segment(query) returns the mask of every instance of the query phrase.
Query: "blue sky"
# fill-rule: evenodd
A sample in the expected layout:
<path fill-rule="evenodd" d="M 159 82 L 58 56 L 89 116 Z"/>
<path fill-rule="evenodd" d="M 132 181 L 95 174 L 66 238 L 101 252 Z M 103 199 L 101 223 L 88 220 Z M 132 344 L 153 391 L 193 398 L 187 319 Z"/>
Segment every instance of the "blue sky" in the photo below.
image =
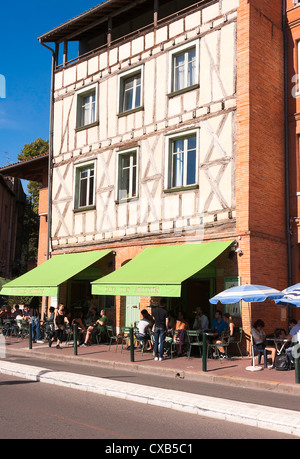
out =
<path fill-rule="evenodd" d="M 48 141 L 49 134 L 50 89 L 51 71 L 51 52 L 39 44 L 37 37 L 66 21 L 100 3 L 102 0 L 52 0 L 48 2 L 41 2 L 41 0 L 16 0 L 12 2 L 1 2 L 0 13 L 0 75 L 4 76 L 6 87 L 6 98 L 0 97 L 0 168 L 8 163 L 13 163 L 17 161 L 17 156 L 25 144 L 30 143 L 40 137 Z"/>

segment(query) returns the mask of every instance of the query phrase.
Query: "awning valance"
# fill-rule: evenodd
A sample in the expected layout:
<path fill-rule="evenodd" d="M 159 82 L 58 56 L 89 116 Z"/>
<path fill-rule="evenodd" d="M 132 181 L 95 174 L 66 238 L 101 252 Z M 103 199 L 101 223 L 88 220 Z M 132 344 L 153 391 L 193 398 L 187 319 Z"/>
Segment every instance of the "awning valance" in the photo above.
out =
<path fill-rule="evenodd" d="M 219 241 L 208 243 L 150 247 L 144 250 L 132 260 L 119 269 L 104 277 L 92 282 L 92 294 L 101 295 L 142 296 L 156 296 L 177 297 L 181 297 L 181 283 L 202 269 L 210 263 L 226 249 L 231 245 L 233 241 Z"/>
<path fill-rule="evenodd" d="M 52 258 L 25 274 L 4 285 L 1 290 L 0 294 L 10 296 L 57 296 L 58 290 L 58 286 L 101 259 L 111 251 L 107 250 L 105 251 L 96 251 L 77 253 L 56 255 Z"/>

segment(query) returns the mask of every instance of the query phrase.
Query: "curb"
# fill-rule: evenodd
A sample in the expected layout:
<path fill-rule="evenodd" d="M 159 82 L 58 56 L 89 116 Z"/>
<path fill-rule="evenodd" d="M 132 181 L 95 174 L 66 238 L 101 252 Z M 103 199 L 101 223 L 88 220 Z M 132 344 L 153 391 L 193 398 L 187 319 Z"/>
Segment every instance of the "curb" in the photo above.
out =
<path fill-rule="evenodd" d="M 215 375 L 184 370 L 178 370 L 167 368 L 149 367 L 145 365 L 137 363 L 108 361 L 99 359 L 96 360 L 91 358 L 69 355 L 63 355 L 58 356 L 51 354 L 46 354 L 42 351 L 25 349 L 20 350 L 14 349 L 15 350 L 6 349 L 6 355 L 13 356 L 24 356 L 24 354 L 34 357 L 39 357 L 46 358 L 53 361 L 71 361 L 85 365 L 97 366 L 106 368 L 121 369 L 131 372 L 135 372 L 143 374 L 154 374 L 158 376 L 173 378 L 180 378 L 189 381 L 196 381 L 206 383 L 211 383 L 221 385 L 259 390 L 273 391 L 273 392 L 300 396 L 300 385 L 285 384 L 277 382 L 256 380 L 252 380 L 240 377 Z"/>
<path fill-rule="evenodd" d="M 259 428 L 267 429 L 300 437 L 300 412 L 228 400 L 195 394 L 189 394 L 177 391 L 124 382 L 120 382 L 107 379 L 64 372 L 59 372 L 48 369 L 3 361 L 0 361 L 0 373 L 26 379 L 75 389 L 107 396 L 115 397 L 140 403 L 149 404 L 221 420 L 243 424 Z"/>

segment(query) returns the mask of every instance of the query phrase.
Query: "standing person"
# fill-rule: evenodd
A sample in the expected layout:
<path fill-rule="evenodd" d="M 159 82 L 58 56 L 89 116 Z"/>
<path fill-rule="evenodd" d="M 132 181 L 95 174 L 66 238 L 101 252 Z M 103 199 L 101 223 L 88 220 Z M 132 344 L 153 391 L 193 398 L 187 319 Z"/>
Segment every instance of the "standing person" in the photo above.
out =
<path fill-rule="evenodd" d="M 197 306 L 199 307 L 196 307 L 194 324 L 193 325 L 193 329 L 199 331 L 197 332 L 201 332 L 209 328 L 209 321 L 206 315 L 203 314 L 201 307 Z"/>
<path fill-rule="evenodd" d="M 169 312 L 165 309 L 167 305 L 167 301 L 164 297 L 160 301 L 159 306 L 153 309 L 152 315 L 155 321 L 154 336 L 154 348 L 155 356 L 154 360 L 162 361 L 163 359 L 164 341 L 165 343 L 166 334 L 169 323 Z M 158 349 L 159 339 L 160 341 L 160 349 L 158 354 Z"/>
<path fill-rule="evenodd" d="M 60 345 L 63 339 L 63 335 L 65 330 L 65 323 L 68 323 L 68 320 L 65 314 L 64 310 L 64 306 L 63 304 L 59 304 L 57 309 L 55 312 L 54 323 L 55 329 L 55 333 L 54 337 L 50 338 L 49 341 L 49 346 L 50 348 L 54 339 L 57 339 L 57 343 L 56 347 L 57 349 L 61 349 Z"/>
<path fill-rule="evenodd" d="M 32 338 L 33 342 L 42 343 L 43 343 L 42 338 L 40 327 L 40 321 L 39 310 L 37 305 L 33 305 L 30 309 L 30 322 L 32 325 Z M 33 338 L 36 333 L 36 339 Z"/>

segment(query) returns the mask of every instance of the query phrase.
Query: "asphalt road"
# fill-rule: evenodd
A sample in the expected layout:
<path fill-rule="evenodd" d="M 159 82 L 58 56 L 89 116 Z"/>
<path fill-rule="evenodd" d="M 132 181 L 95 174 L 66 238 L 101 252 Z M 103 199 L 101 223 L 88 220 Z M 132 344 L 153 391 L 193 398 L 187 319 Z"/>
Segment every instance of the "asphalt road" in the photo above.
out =
<path fill-rule="evenodd" d="M 185 440 L 200 439 L 287 439 L 297 438 L 289 435 L 237 424 L 230 422 L 219 421 L 197 415 L 188 414 L 155 406 L 141 404 L 124 400 L 26 380 L 10 376 L 0 375 L 0 439 L 102 439 L 102 443 L 97 443 L 95 453 L 108 452 L 107 448 L 112 448 L 112 443 L 105 440 L 114 440 L 114 447 L 128 445 L 140 445 L 131 440 L 151 439 L 150 444 L 156 445 L 163 440 L 168 441 L 173 439 L 178 444 L 187 445 Z M 192 442 L 190 448 L 194 448 L 193 453 L 202 450 L 198 442 Z M 146 449 L 150 446 L 140 443 Z M 157 446 L 152 446 L 153 453 Z M 141 458 L 145 452 L 140 451 Z"/>
<path fill-rule="evenodd" d="M 5 360 L 22 364 L 45 367 L 57 371 L 65 371 L 73 373 L 110 379 L 155 387 L 158 387 L 208 396 L 219 397 L 232 400 L 291 410 L 300 411 L 300 403 L 299 396 L 292 395 L 263 390 L 258 390 L 208 383 L 187 380 L 179 378 L 171 378 L 162 376 L 132 372 L 124 370 L 118 370 L 111 368 L 105 368 L 98 365 L 84 364 L 82 362 L 50 360 L 34 357 L 26 356 L 22 357 L 12 357 L 8 356 Z"/>

